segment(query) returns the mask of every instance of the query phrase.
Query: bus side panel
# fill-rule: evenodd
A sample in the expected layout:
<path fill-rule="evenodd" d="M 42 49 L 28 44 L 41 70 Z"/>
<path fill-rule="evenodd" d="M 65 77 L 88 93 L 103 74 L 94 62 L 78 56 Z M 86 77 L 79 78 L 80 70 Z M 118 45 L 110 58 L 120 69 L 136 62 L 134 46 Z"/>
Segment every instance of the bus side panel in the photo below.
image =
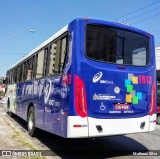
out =
<path fill-rule="evenodd" d="M 24 96 L 25 92 L 25 87 L 26 83 L 19 83 L 18 85 L 17 83 L 16 94 L 16 113 L 19 117 L 23 118 L 23 113 L 22 109 L 24 109 L 21 107 L 24 107 L 25 95 Z"/>
<path fill-rule="evenodd" d="M 44 100 L 41 102 L 44 102 L 45 108 L 44 106 L 45 118 L 45 130 L 55 134 L 59 136 L 61 136 L 65 137 L 66 136 L 65 132 L 65 126 L 66 122 L 67 114 L 68 109 L 65 104 L 66 103 L 68 102 L 68 96 L 67 87 L 63 87 L 62 83 L 63 79 L 61 76 L 58 76 L 54 77 L 46 79 L 45 84 L 45 89 L 43 97 Z"/>
<path fill-rule="evenodd" d="M 29 104 L 32 100 L 33 85 L 33 81 L 25 81 L 27 82 L 19 83 L 17 84 L 16 95 L 16 114 L 20 117 L 27 121 L 27 116 L 26 113 L 27 115 L 28 102 Z"/>
<path fill-rule="evenodd" d="M 44 99 L 44 95 L 45 83 L 45 79 L 39 79 L 41 80 L 37 80 L 33 82 L 33 97 L 34 97 L 32 101 L 35 109 L 35 117 L 36 127 L 37 127 L 44 130 L 45 128 L 45 123 L 44 125 L 45 119 L 44 114 L 45 116 L 44 108 L 45 110 Z"/>
<path fill-rule="evenodd" d="M 43 129 L 47 131 L 62 137 L 67 137 L 67 117 L 69 113 L 70 108 L 72 104 L 71 94 L 72 90 L 72 35 L 71 38 L 69 36 L 68 47 L 69 45 L 68 52 L 68 53 L 66 61 L 66 65 L 63 74 L 51 77 L 46 78 L 43 82 L 43 86 L 39 87 L 41 86 L 38 84 L 39 99 L 40 103 L 36 103 L 36 126 L 40 128 L 44 127 Z M 74 29 L 74 25 L 70 25 L 70 31 Z M 44 121 L 44 125 L 41 127 L 39 123 L 43 123 Z M 42 84 L 42 79 L 38 82 Z"/>

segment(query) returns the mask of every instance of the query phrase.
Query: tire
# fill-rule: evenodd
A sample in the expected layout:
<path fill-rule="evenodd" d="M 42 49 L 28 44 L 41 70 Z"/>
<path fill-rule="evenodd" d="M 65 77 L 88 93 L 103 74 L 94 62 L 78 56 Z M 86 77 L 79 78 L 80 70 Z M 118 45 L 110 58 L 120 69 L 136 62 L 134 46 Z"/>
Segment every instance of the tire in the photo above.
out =
<path fill-rule="evenodd" d="M 27 118 L 27 122 L 28 132 L 30 136 L 35 137 L 36 135 L 37 130 L 35 126 L 35 111 L 33 106 L 31 106 L 28 112 Z"/>
<path fill-rule="evenodd" d="M 157 124 L 159 124 L 160 126 L 160 114 L 157 114 Z"/>

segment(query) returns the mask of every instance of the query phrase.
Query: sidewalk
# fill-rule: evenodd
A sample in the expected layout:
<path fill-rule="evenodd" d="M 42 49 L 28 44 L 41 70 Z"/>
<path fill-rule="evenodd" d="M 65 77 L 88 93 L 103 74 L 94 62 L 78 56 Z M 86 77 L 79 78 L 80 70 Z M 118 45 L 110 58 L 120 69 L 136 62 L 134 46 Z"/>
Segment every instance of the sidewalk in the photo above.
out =
<path fill-rule="evenodd" d="M 26 129 L 26 125 L 25 121 L 22 120 L 22 125 L 18 125 L 20 124 L 18 123 L 5 112 L 7 112 L 6 107 L 5 109 L 1 103 L 0 106 L 0 147 L 0 155 L 9 155 L 7 156 L 0 156 L 0 158 L 4 159 L 8 158 L 17 159 L 23 158 L 32 159 L 49 159 L 54 158 L 58 159 L 59 157 L 55 155 L 56 156 L 41 157 L 39 156 L 21 156 L 26 154 L 23 153 L 27 153 L 27 155 L 28 155 L 27 151 L 29 151 L 33 152 L 33 150 L 49 150 L 48 147 L 47 147 L 41 143 L 38 139 L 30 137 Z M 10 153 L 12 153 L 12 155 L 18 155 L 16 156 L 9 157 Z M 15 154 L 13 151 L 11 152 L 8 150 L 16 150 Z M 25 127 L 22 127 L 23 126 Z M 6 152 L 7 151 L 9 152 Z"/>

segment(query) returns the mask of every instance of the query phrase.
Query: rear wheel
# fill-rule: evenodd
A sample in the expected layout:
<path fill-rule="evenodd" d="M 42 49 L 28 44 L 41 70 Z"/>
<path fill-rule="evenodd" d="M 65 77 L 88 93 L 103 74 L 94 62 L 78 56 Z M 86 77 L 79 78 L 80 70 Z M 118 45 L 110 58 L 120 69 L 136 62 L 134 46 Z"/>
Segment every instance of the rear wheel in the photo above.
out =
<path fill-rule="evenodd" d="M 35 120 L 35 111 L 33 106 L 31 106 L 28 112 L 28 116 L 27 121 L 28 131 L 29 135 L 33 137 L 36 136 Z"/>
<path fill-rule="evenodd" d="M 160 126 L 160 114 L 157 114 L 157 124 L 159 124 Z"/>

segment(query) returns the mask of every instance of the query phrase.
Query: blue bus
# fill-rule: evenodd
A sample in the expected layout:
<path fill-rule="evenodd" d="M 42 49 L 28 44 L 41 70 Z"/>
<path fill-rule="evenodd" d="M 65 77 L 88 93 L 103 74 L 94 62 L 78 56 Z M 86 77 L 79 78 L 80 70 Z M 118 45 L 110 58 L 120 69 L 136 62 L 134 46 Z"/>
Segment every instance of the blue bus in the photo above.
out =
<path fill-rule="evenodd" d="M 10 114 L 15 114 L 27 121 L 28 131 L 31 136 L 35 136 L 38 128 L 52 133 L 65 138 L 82 138 L 119 135 L 134 133 L 149 132 L 155 130 L 156 120 L 156 77 L 155 54 L 154 39 L 152 35 L 146 32 L 130 26 L 112 22 L 84 18 L 80 18 L 74 20 L 59 31 L 12 66 L 7 72 L 7 79 L 6 106 Z"/>

